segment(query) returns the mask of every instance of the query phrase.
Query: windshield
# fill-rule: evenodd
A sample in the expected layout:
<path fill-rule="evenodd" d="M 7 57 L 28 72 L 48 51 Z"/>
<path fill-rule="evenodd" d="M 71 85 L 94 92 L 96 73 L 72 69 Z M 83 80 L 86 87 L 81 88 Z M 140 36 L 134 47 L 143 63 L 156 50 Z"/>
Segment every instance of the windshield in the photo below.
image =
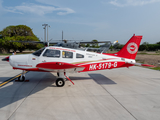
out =
<path fill-rule="evenodd" d="M 38 50 L 33 53 L 32 54 L 36 56 L 40 56 L 43 51 L 45 48 L 41 48 L 43 49 Z"/>
<path fill-rule="evenodd" d="M 43 56 L 48 57 L 52 57 L 59 58 L 60 56 L 60 50 L 56 50 L 48 49 L 44 52 Z"/>

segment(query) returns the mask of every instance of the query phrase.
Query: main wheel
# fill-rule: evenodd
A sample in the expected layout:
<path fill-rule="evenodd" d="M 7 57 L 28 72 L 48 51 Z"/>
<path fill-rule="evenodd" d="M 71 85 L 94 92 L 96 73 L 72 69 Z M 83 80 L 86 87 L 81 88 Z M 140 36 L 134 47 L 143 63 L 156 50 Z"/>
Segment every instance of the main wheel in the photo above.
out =
<path fill-rule="evenodd" d="M 56 81 L 56 86 L 58 87 L 62 87 L 66 84 L 65 83 L 64 79 L 60 78 L 59 77 Z"/>

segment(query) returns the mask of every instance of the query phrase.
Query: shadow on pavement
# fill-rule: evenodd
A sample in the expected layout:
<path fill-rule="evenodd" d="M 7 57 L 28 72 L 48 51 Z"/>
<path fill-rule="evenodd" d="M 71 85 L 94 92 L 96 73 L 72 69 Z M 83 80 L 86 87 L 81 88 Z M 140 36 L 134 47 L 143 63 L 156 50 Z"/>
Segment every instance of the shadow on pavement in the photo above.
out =
<path fill-rule="evenodd" d="M 102 85 L 103 84 L 118 84 L 116 83 L 110 79 L 105 76 L 101 74 L 93 74 L 89 73 L 88 75 L 98 84 Z"/>

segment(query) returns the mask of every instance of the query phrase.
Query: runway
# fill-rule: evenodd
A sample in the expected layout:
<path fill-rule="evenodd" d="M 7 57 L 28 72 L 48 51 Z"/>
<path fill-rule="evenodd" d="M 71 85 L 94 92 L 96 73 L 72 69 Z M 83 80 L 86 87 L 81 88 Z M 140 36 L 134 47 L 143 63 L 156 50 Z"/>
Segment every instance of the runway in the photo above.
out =
<path fill-rule="evenodd" d="M 76 84 L 74 85 L 67 80 L 64 87 L 56 87 L 55 83 L 56 77 L 56 73 L 38 72 L 28 72 L 26 75 L 26 79 L 31 81 L 29 82 L 17 82 L 13 81 L 1 87 L 0 88 L 0 120 L 160 120 L 160 72 L 153 70 L 145 68 L 135 66 L 130 68 L 123 68 L 108 70 L 97 71 L 84 73 L 80 73 L 70 74 L 70 78 Z M 0 83 L 8 79 L 21 73 L 21 70 L 13 70 L 8 62 L 0 61 L 0 79 Z M 4 57 L 0 57 L 1 60 Z"/>

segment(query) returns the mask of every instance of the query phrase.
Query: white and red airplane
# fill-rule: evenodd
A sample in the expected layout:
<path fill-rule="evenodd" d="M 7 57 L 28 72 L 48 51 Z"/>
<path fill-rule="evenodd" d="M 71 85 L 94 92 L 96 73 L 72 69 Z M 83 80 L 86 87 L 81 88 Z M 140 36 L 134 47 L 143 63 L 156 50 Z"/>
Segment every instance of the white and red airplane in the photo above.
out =
<path fill-rule="evenodd" d="M 87 50 L 83 50 L 73 49 L 61 47 L 51 46 L 43 48 L 31 54 L 19 55 L 12 55 L 5 59 L 7 60 L 8 59 L 10 64 L 13 68 L 14 69 L 18 69 L 23 70 L 22 74 L 19 78 L 19 80 L 25 80 L 25 71 L 31 71 L 52 72 L 57 72 L 58 77 L 56 81 L 56 86 L 61 87 L 65 85 L 65 82 L 66 78 L 72 82 L 74 84 L 68 77 L 68 73 L 79 72 L 83 72 L 101 70 L 117 68 L 125 67 L 129 67 L 134 65 L 138 65 L 145 66 L 154 67 L 151 65 L 136 63 L 135 59 L 142 37 L 143 36 L 137 36 L 133 35 L 130 39 L 119 52 L 111 54 L 101 52 L 103 53 L 88 52 Z"/>

